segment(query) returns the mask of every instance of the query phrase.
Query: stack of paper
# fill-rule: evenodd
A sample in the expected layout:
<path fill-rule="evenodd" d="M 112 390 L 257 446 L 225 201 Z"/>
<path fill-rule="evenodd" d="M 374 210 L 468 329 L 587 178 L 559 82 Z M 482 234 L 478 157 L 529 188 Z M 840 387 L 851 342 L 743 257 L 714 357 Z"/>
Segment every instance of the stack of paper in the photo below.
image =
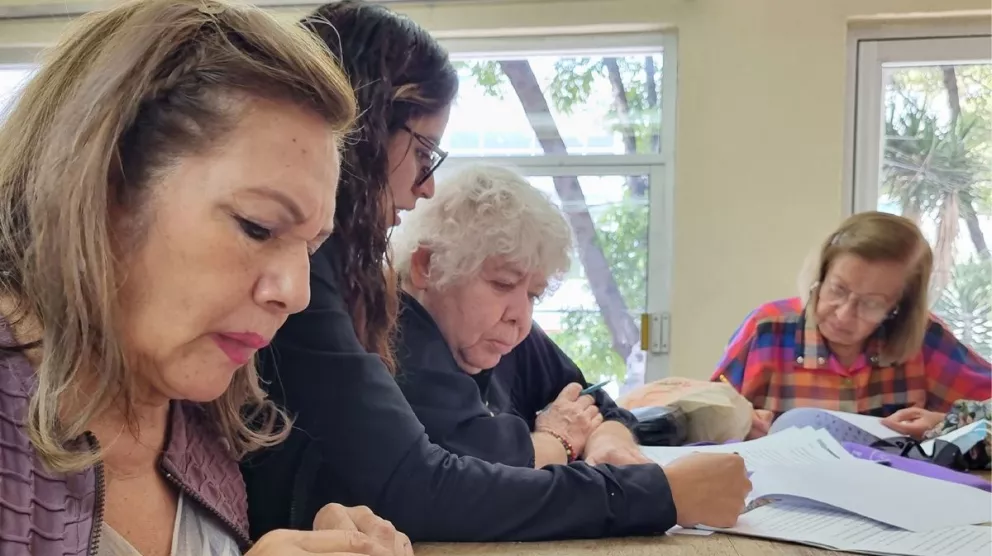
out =
<path fill-rule="evenodd" d="M 779 500 L 761 506 L 742 515 L 735 527 L 728 529 L 714 529 L 722 532 L 801 543 L 828 549 L 871 554 L 910 556 L 988 556 L 992 550 L 992 531 L 989 527 L 968 525 L 925 532 L 912 532 L 885 525 L 851 513 L 799 501 Z M 952 507 L 940 509 L 949 512 L 955 511 Z"/>
<path fill-rule="evenodd" d="M 794 466 L 769 466 L 758 470 L 750 476 L 753 486 L 752 499 L 788 497 L 808 500 L 843 510 L 906 530 L 920 532 L 963 525 L 971 525 L 992 522 L 992 494 L 972 487 L 905 472 L 872 462 L 854 459 L 829 462 L 815 462 Z"/>
<path fill-rule="evenodd" d="M 968 486 L 910 473 L 853 457 L 826 430 L 793 428 L 752 441 L 711 446 L 641 447 L 646 456 L 664 466 L 693 452 L 741 454 L 751 475 L 753 490 L 748 500 L 751 510 L 744 514 L 736 527 L 721 531 L 804 543 L 833 549 L 875 554 L 944 556 L 988 555 L 992 540 L 992 528 L 978 525 L 992 523 L 992 493 Z"/>

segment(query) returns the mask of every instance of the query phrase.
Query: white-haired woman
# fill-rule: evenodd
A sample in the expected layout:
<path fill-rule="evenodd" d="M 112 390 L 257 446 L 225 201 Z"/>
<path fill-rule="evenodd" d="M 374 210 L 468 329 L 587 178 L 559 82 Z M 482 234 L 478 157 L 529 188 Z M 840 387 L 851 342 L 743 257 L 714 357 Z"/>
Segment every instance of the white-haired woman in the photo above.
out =
<path fill-rule="evenodd" d="M 570 229 L 560 210 L 521 176 L 506 168 L 472 165 L 438 186 L 434 199 L 425 202 L 394 232 L 393 245 L 403 291 L 397 350 L 400 386 L 433 441 L 453 452 L 519 467 L 542 467 L 585 459 L 586 464 L 613 464 L 591 467 L 579 462 L 556 485 L 563 503 L 581 501 L 561 510 L 574 518 L 601 499 L 649 490 L 658 496 L 636 497 L 626 510 L 648 514 L 662 511 L 683 523 L 734 523 L 750 488 L 740 457 L 695 455 L 663 470 L 642 457 L 628 428 L 633 418 L 603 394 L 579 396 L 585 383 L 579 370 L 532 321 L 533 304 L 568 268 L 572 242 Z M 592 480 L 568 481 L 577 473 Z"/>

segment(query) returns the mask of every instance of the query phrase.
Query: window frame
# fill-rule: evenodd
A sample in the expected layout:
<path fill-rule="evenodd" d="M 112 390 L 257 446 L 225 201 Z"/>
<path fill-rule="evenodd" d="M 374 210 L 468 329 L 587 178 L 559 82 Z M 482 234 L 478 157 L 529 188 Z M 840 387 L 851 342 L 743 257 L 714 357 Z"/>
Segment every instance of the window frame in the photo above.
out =
<path fill-rule="evenodd" d="M 880 150 L 883 131 L 882 113 L 883 91 L 883 65 L 918 66 L 950 61 L 958 63 L 972 61 L 987 60 L 992 48 L 992 34 L 985 25 L 967 23 L 941 26 L 894 26 L 852 31 L 849 37 L 847 113 L 844 142 L 845 146 L 845 168 L 843 198 L 843 216 L 877 209 L 880 171 Z M 976 58 L 974 52 L 985 52 L 985 57 Z"/>
<path fill-rule="evenodd" d="M 674 252 L 674 199 L 677 116 L 678 38 L 675 31 L 658 31 L 597 34 L 497 37 L 439 38 L 454 59 L 487 59 L 544 55 L 573 56 L 613 54 L 618 55 L 657 54 L 660 50 L 662 58 L 661 95 L 661 144 L 659 153 L 592 155 L 554 155 L 475 157 L 450 157 L 444 164 L 452 168 L 467 164 L 497 161 L 515 168 L 530 177 L 621 175 L 647 175 L 650 184 L 649 207 L 648 251 L 645 310 L 640 326 L 652 321 L 663 325 L 651 324 L 647 334 L 642 328 L 642 341 L 646 336 L 649 344 L 641 347 L 647 355 L 644 380 L 648 382 L 669 376 L 672 347 L 670 343 L 672 275 Z"/>

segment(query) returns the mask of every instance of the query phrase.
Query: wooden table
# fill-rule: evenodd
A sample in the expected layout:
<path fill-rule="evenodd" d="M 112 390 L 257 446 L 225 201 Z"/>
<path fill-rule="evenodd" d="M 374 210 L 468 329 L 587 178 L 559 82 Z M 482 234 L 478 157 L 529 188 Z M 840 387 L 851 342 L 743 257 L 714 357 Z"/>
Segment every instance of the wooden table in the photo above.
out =
<path fill-rule="evenodd" d="M 781 542 L 773 542 L 730 535 L 714 534 L 709 537 L 677 535 L 663 536 L 651 538 L 631 538 L 535 543 L 449 544 L 422 544 L 415 547 L 416 556 L 701 556 L 817 556 L 842 555 L 843 553 Z"/>
<path fill-rule="evenodd" d="M 415 548 L 417 556 L 693 556 L 701 555 L 724 556 L 823 556 L 848 554 L 788 543 L 767 541 L 734 535 L 714 534 L 709 536 L 670 535 L 646 538 L 628 538 L 535 543 L 435 544 L 418 544 Z M 988 471 L 975 472 L 991 481 L 992 477 Z"/>

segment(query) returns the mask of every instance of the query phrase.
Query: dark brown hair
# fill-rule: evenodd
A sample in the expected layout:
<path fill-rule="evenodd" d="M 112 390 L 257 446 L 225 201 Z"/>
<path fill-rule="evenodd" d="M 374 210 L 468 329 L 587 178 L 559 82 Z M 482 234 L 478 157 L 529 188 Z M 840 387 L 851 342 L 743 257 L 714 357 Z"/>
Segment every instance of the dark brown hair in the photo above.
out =
<path fill-rule="evenodd" d="M 360 110 L 355 140 L 348 142 L 342 153 L 342 174 L 338 192 L 335 219 L 336 255 L 342 271 L 344 294 L 359 340 L 368 351 L 379 355 L 391 371 L 396 372 L 391 343 L 397 310 L 397 283 L 388 254 L 388 224 L 382 205 L 389 190 L 388 183 L 390 171 L 387 160 L 387 147 L 390 138 L 412 119 L 437 114 L 452 104 L 457 92 L 459 77 L 446 52 L 428 32 L 409 19 L 381 6 L 358 0 L 346 0 L 321 6 L 301 23 L 318 35 L 338 58 L 354 89 Z"/>

